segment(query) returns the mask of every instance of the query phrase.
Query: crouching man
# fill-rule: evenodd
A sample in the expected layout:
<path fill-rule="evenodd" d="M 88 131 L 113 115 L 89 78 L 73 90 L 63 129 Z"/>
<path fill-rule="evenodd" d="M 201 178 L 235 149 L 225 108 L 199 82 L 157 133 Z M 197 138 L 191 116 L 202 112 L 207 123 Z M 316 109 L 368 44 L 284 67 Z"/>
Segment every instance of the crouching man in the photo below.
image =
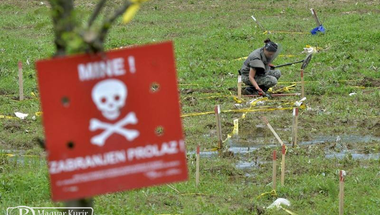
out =
<path fill-rule="evenodd" d="M 282 73 L 278 70 L 273 70 L 273 65 L 270 64 L 275 59 L 275 54 L 278 50 L 278 45 L 268 39 L 263 42 L 265 43 L 264 47 L 254 50 L 248 57 L 245 61 L 240 71 L 242 77 L 242 81 L 248 86 L 243 92 L 243 94 L 248 95 L 264 95 L 268 89 L 276 85 L 278 80 Z"/>

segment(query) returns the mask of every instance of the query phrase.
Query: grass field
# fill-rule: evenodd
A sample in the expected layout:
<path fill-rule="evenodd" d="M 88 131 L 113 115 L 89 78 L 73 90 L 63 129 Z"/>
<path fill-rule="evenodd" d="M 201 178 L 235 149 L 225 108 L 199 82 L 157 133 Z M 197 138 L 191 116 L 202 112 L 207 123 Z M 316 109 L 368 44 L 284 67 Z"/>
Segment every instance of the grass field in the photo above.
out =
<path fill-rule="evenodd" d="M 306 109 L 300 110 L 298 138 L 299 147 L 288 149 L 285 185 L 277 188 L 277 196 L 259 195 L 271 191 L 272 166 L 271 159 L 273 149 L 280 150 L 278 142 L 261 120 L 261 116 L 266 116 L 273 127 L 286 144 L 291 143 L 292 110 L 265 111 L 248 113 L 240 122 L 239 135 L 225 142 L 226 149 L 240 147 L 249 148 L 246 153 L 224 153 L 220 156 L 201 157 L 201 182 L 199 188 L 195 187 L 195 155 L 188 153 L 189 178 L 187 182 L 104 195 L 95 197 L 95 214 L 289 214 L 283 210 L 265 210 L 276 198 L 286 198 L 293 204 L 286 209 L 298 214 L 338 214 L 338 171 L 343 168 L 347 173 L 345 185 L 345 214 L 380 214 L 380 158 L 380 70 L 380 30 L 380 1 L 360 1 L 344 0 L 316 1 L 280 0 L 262 1 L 235 0 L 227 1 L 192 0 L 186 1 L 153 0 L 145 3 L 133 21 L 126 26 L 119 23 L 112 27 L 106 43 L 106 50 L 132 45 L 140 45 L 169 40 L 174 42 L 182 114 L 197 113 L 213 111 L 215 105 L 220 104 L 223 111 L 239 109 L 230 94 L 236 95 L 237 72 L 248 54 L 256 48 L 263 46 L 263 41 L 269 37 L 283 46 L 282 54 L 273 63 L 277 65 L 304 59 L 306 54 L 302 53 L 307 45 L 318 48 L 305 72 Z M 7 207 L 22 205 L 34 207 L 45 207 L 61 205 L 50 200 L 49 178 L 43 150 L 38 146 L 37 138 L 43 138 L 43 129 L 40 116 L 31 117 L 40 111 L 39 94 L 36 78 L 35 61 L 53 56 L 54 50 L 52 26 L 47 2 L 2 0 L 0 7 L 0 149 L 20 156 L 14 158 L 0 153 L 0 213 L 5 213 Z M 198 143 L 204 150 L 217 146 L 215 116 L 211 115 L 183 117 L 183 124 L 188 152 L 193 152 Z M 281 68 L 282 76 L 276 90 L 300 81 L 300 64 Z M 76 5 L 81 22 L 85 23 L 96 3 L 92 0 L 76 0 Z M 242 113 L 222 113 L 222 124 L 223 140 L 233 130 L 233 119 L 241 117 Z M 290 107 L 300 97 L 276 97 L 257 106 Z M 18 86 L 17 65 L 20 60 L 23 64 L 25 101 L 18 101 Z M 325 34 L 311 35 L 309 31 L 317 25 L 310 12 L 310 8 L 314 8 L 326 30 Z M 254 15 L 271 34 L 264 34 L 250 16 Z M 21 112 L 30 114 L 25 120 L 14 118 L 14 112 Z M 120 0 L 109 3 L 109 10 L 116 8 Z M 240 108 L 249 108 L 249 100 L 245 99 Z M 300 83 L 288 93 L 300 92 Z M 242 163 L 249 163 L 248 168 L 241 168 Z M 342 155 L 338 158 L 328 158 L 330 155 Z"/>

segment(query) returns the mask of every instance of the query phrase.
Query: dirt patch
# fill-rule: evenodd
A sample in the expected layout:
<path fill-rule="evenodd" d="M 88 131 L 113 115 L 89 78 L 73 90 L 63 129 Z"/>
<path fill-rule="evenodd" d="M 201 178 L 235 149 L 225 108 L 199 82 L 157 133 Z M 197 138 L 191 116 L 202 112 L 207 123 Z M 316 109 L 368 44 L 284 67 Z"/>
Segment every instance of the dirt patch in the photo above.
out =
<path fill-rule="evenodd" d="M 372 134 L 377 137 L 380 137 L 380 120 L 378 120 L 378 121 L 374 123 L 374 124 L 370 129 L 372 130 Z"/>
<path fill-rule="evenodd" d="M 182 94 L 191 94 L 195 92 L 202 93 L 217 93 L 217 91 L 209 89 L 181 89 L 180 92 Z"/>
<path fill-rule="evenodd" d="M 21 124 L 17 122 L 8 122 L 10 123 L 5 123 L 4 125 L 4 129 L 11 132 L 12 133 L 17 132 L 15 131 L 19 131 L 23 128 L 21 128 Z"/>
<path fill-rule="evenodd" d="M 3 89 L 0 89 L 0 95 L 5 96 L 10 94 L 10 93 Z"/>
<path fill-rule="evenodd" d="M 367 87 L 380 87 L 380 79 L 375 79 L 368 77 L 364 77 L 364 79 L 363 80 L 359 82 L 359 85 Z"/>
<path fill-rule="evenodd" d="M 205 171 L 215 174 L 220 174 L 230 176 L 235 176 L 244 174 L 241 172 L 243 171 L 238 170 L 231 165 L 221 165 L 219 166 L 215 166 L 205 169 Z"/>

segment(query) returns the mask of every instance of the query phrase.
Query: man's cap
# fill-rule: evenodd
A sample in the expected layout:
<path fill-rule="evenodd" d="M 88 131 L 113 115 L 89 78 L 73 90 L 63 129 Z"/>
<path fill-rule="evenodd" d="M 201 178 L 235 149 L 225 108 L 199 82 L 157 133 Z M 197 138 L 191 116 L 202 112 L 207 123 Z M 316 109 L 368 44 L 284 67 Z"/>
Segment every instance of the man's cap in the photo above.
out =
<path fill-rule="evenodd" d="M 271 41 L 267 41 L 269 42 L 266 42 L 264 47 L 267 51 L 272 52 L 276 52 L 278 47 L 279 46 L 275 43 Z"/>

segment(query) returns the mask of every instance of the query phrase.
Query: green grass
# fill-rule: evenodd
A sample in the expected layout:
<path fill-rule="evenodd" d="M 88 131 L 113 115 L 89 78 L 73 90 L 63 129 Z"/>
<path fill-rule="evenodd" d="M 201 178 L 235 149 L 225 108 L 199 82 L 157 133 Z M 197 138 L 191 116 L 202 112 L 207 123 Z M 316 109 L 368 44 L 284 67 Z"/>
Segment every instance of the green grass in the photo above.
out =
<path fill-rule="evenodd" d="M 368 136 L 380 137 L 380 76 L 379 31 L 380 19 L 378 15 L 379 2 L 373 1 L 303 1 L 293 0 L 289 1 L 207 0 L 178 1 L 158 0 L 145 3 L 130 25 L 123 25 L 118 21 L 112 28 L 106 42 L 106 50 L 124 46 L 174 40 L 182 113 L 194 113 L 212 111 L 215 105 L 220 104 L 223 110 L 236 109 L 234 100 L 227 95 L 236 94 L 236 75 L 244 60 L 239 58 L 247 56 L 251 51 L 263 45 L 263 41 L 268 37 L 282 45 L 282 55 L 294 55 L 293 57 L 279 56 L 274 63 L 278 65 L 303 59 L 307 55 L 301 51 L 308 45 L 322 48 L 314 57 L 305 71 L 307 108 L 300 111 L 299 124 L 299 142 L 317 140 L 321 137 Z M 260 194 L 271 191 L 271 155 L 273 148 L 264 147 L 246 154 L 225 155 L 220 157 L 201 158 L 201 185 L 195 188 L 195 161 L 193 155 L 188 155 L 189 181 L 175 184 L 127 191 L 95 197 L 95 214 L 258 214 L 258 210 L 271 204 L 276 198 L 269 195 L 257 198 Z M 0 149 L 16 150 L 16 154 L 36 155 L 42 161 L 45 155 L 38 145 L 37 138 L 44 138 L 41 117 L 32 118 L 40 109 L 39 101 L 31 93 L 39 94 L 36 77 L 35 61 L 54 55 L 52 23 L 49 16 L 49 7 L 37 1 L 19 1 L 3 0 L 0 6 Z M 380 195 L 379 160 L 354 160 L 348 155 L 343 159 L 326 159 L 325 154 L 333 152 L 342 152 L 333 140 L 288 150 L 285 186 L 278 186 L 277 196 L 289 199 L 293 205 L 288 209 L 299 214 L 338 214 L 338 170 L 343 169 L 348 173 L 345 186 L 345 213 L 350 214 L 379 214 Z M 53 203 L 50 199 L 49 180 L 46 165 L 30 158 L 25 164 L 15 163 L 15 159 L 1 155 L 0 160 L 0 211 L 4 212 L 7 207 L 22 205 L 37 207 L 61 206 L 63 203 Z M 232 145 L 242 145 L 252 147 L 259 144 L 277 144 L 277 140 L 265 126 L 260 117 L 264 114 L 285 143 L 291 143 L 292 114 L 290 110 L 249 113 L 240 123 L 240 135 L 238 140 L 233 138 Z M 198 143 L 204 150 L 217 146 L 217 137 L 214 114 L 182 118 L 188 151 L 194 151 Z M 380 153 L 379 142 L 360 140 L 348 143 L 342 143 L 344 147 L 362 153 Z M 77 0 L 76 4 L 81 23 L 85 23 L 96 1 L 90 0 Z M 299 64 L 282 68 L 281 82 L 292 82 L 300 80 Z M 241 113 L 222 113 L 223 140 L 233 130 L 233 119 L 241 117 Z M 309 32 L 316 25 L 309 8 L 314 8 L 327 32 L 313 37 Z M 18 101 L 18 72 L 17 65 L 20 60 L 23 64 L 25 101 Z M 274 33 L 269 35 L 264 34 L 251 18 L 252 13 L 267 30 L 305 32 L 301 34 Z M 284 102 L 294 102 L 299 97 L 281 97 L 263 104 L 275 107 L 284 106 Z M 234 165 L 240 161 L 266 161 L 253 168 L 241 170 Z M 2 119 L 1 115 L 13 117 L 16 111 L 31 114 L 26 120 Z M 265 214 L 288 214 L 284 211 L 266 211 Z M 118 6 L 119 0 L 109 5 L 109 10 Z M 292 92 L 300 92 L 299 83 Z M 243 107 L 249 107 L 244 101 Z M 358 94 L 349 97 L 354 92 Z"/>

